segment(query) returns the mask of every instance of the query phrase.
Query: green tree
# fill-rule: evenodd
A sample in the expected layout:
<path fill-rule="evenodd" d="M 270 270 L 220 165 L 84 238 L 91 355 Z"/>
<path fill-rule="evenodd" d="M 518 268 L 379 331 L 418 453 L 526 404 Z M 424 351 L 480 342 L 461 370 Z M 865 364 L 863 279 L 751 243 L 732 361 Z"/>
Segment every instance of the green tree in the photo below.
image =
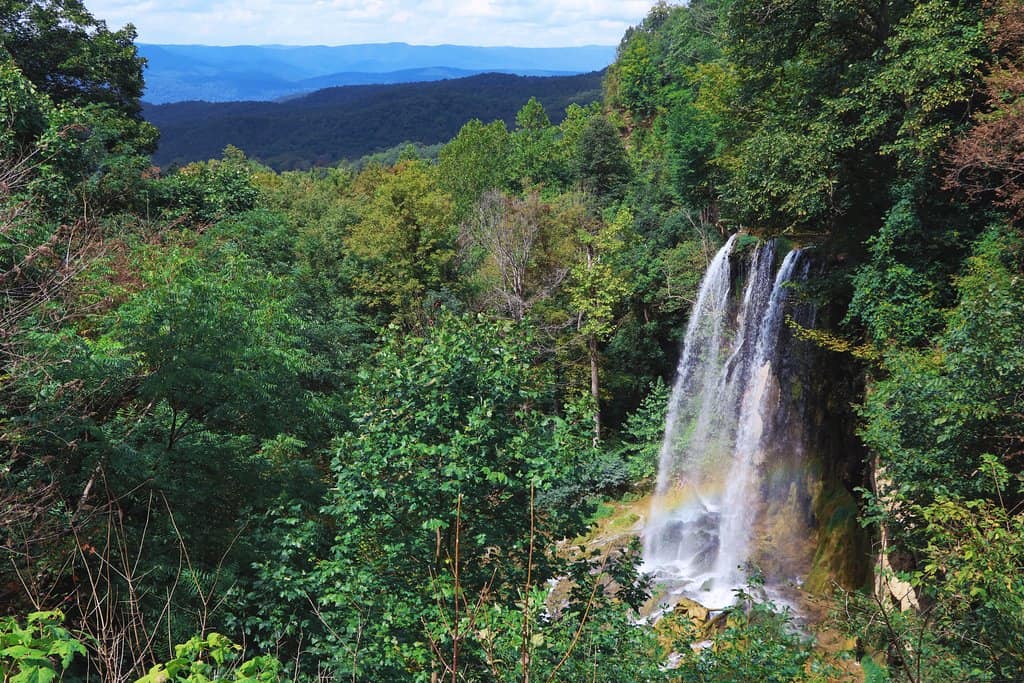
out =
<path fill-rule="evenodd" d="M 140 118 L 144 60 L 138 56 L 134 42 L 136 35 L 134 27 L 129 25 L 117 31 L 110 31 L 103 20 L 95 19 L 80 0 L 8 0 L 0 9 L 0 46 L 30 81 L 57 104 L 67 103 L 79 107 L 91 104 L 107 105 L 129 117 Z"/>
<path fill-rule="evenodd" d="M 0 7 L 0 61 L 13 66 L 56 106 L 51 125 L 52 133 L 44 144 L 55 157 L 59 157 L 58 148 L 75 150 L 70 156 L 65 151 L 63 160 L 51 159 L 63 176 L 73 181 L 67 189 L 72 196 L 78 179 L 91 176 L 90 194 L 96 210 L 110 204 L 121 209 L 141 187 L 140 179 L 145 166 L 140 157 L 155 151 L 158 134 L 155 128 L 142 120 L 140 99 L 143 89 L 143 60 L 137 56 L 134 28 L 129 25 L 120 31 L 110 32 L 103 21 L 95 19 L 79 0 L 13 0 Z"/>
<path fill-rule="evenodd" d="M 658 98 L 662 82 L 662 74 L 655 60 L 653 40 L 652 34 L 645 32 L 636 32 L 625 39 L 620 47 L 615 67 L 617 82 L 616 100 L 640 120 L 654 115 L 660 103 Z M 664 4 L 659 8 L 668 9 Z"/>
<path fill-rule="evenodd" d="M 9 168 L 17 164 L 18 157 L 29 153 L 31 146 L 42 134 L 48 126 L 48 119 L 52 112 L 52 104 L 49 99 L 39 93 L 37 89 L 21 72 L 13 62 L 0 60 L 0 94 L 3 107 L 2 114 L 5 125 L 0 132 L 0 138 L 5 166 Z"/>
<path fill-rule="evenodd" d="M 698 209 L 715 205 L 717 201 L 717 170 L 712 163 L 719 151 L 719 142 L 716 129 L 716 121 L 691 101 L 681 101 L 669 114 L 667 120 L 667 135 L 669 144 L 668 157 L 673 184 L 681 199 L 687 204 Z"/>
<path fill-rule="evenodd" d="M 1020 441 L 1024 425 L 1019 385 L 1024 379 L 1024 359 L 1019 342 L 1024 330 L 1024 304 L 1018 284 L 1021 274 L 1022 236 L 1001 226 L 991 228 L 978 242 L 957 285 L 958 301 L 944 316 L 929 345 L 915 350 L 892 345 L 882 361 L 885 376 L 875 381 L 862 409 L 864 441 L 877 453 L 884 475 L 868 507 L 873 519 L 885 526 L 898 549 L 920 560 L 907 567 L 912 585 L 934 605 L 926 615 L 898 622 L 884 638 L 898 637 L 907 649 L 926 632 L 930 649 L 907 659 L 940 673 L 949 665 L 960 671 L 975 669 L 999 680 L 1011 680 L 1020 669 L 1017 618 L 1013 564 L 1020 553 L 1019 514 L 1012 511 L 1021 497 L 1013 480 L 1019 476 Z M 867 609 L 868 618 L 878 610 Z"/>
<path fill-rule="evenodd" d="M 404 162 L 391 169 L 367 169 L 356 182 L 353 190 L 365 201 L 359 208 L 359 220 L 352 227 L 345 244 L 355 258 L 357 270 L 352 283 L 354 293 L 372 313 L 414 326 L 427 315 L 435 302 L 444 301 L 454 273 L 455 243 L 457 233 L 450 196 L 438 187 L 434 170 L 423 162 Z"/>
<path fill-rule="evenodd" d="M 617 314 L 623 301 L 632 291 L 626 274 L 617 262 L 624 250 L 627 231 L 631 227 L 632 217 L 628 210 L 620 209 L 608 224 L 587 217 L 585 208 L 581 206 L 576 212 L 580 222 L 576 234 L 581 248 L 580 258 L 572 266 L 567 287 L 571 306 L 578 316 L 577 330 L 587 342 L 590 376 L 590 391 L 593 402 L 594 440 L 595 446 L 601 438 L 601 397 L 599 344 L 614 331 Z"/>
<path fill-rule="evenodd" d="M 543 106 L 537 98 L 531 97 L 529 101 L 516 113 L 516 129 L 519 131 L 525 131 L 538 132 L 543 131 L 551 126 L 550 120 Z"/>
<path fill-rule="evenodd" d="M 222 158 L 187 165 L 162 181 L 164 193 L 165 212 L 172 218 L 187 217 L 199 223 L 212 223 L 238 213 L 254 208 L 259 197 L 259 190 L 255 183 L 255 176 L 262 169 L 256 164 L 249 161 L 241 150 L 229 145 L 223 152 Z"/>
<path fill-rule="evenodd" d="M 895 199 L 890 188 L 911 182 L 927 182 L 927 169 L 934 168 L 939 153 L 965 119 L 979 74 L 977 69 L 983 46 L 978 3 L 931 2 L 830 5 L 823 14 L 815 3 L 798 2 L 766 20 L 759 3 L 740 0 L 729 15 L 733 33 L 744 38 L 730 42 L 728 54 L 735 63 L 740 79 L 733 108 L 744 113 L 745 137 L 729 157 L 732 165 L 723 193 L 740 223 L 765 226 L 772 231 L 826 232 L 854 243 L 873 233 Z M 930 201 L 943 201 L 938 193 L 925 189 Z"/>
<path fill-rule="evenodd" d="M 322 531 L 289 513 L 274 523 L 288 528 L 288 565 L 282 568 L 276 555 L 259 564 L 262 592 L 251 596 L 288 595 L 295 612 L 306 613 L 311 600 L 315 616 L 303 641 L 338 674 L 362 680 L 425 678 L 440 665 L 428 637 L 444 626 L 437 603 L 458 604 L 455 623 L 467 616 L 464 605 L 484 595 L 491 603 L 510 608 L 530 576 L 549 576 L 545 568 L 553 559 L 542 550 L 563 534 L 581 528 L 581 513 L 564 494 L 587 449 L 584 426 L 544 415 L 543 408 L 551 405 L 550 383 L 534 364 L 526 329 L 506 323 L 494 324 L 441 314 L 424 337 L 392 337 L 365 368 L 355 395 L 356 427 L 338 440 L 331 469 L 335 484 L 322 512 L 326 526 Z M 260 641 L 270 643 L 287 625 L 255 619 Z M 484 662 L 468 652 L 466 662 L 486 671 Z M 454 576 L 457 587 L 441 587 Z"/>
<path fill-rule="evenodd" d="M 453 197 L 457 216 L 465 217 L 473 206 L 487 190 L 508 190 L 511 179 L 511 169 L 512 139 L 502 121 L 495 121 L 486 125 L 474 118 L 464 125 L 457 136 L 441 149 L 438 165 L 438 176 L 441 187 Z"/>
<path fill-rule="evenodd" d="M 576 178 L 585 191 L 591 193 L 601 201 L 610 201 L 621 197 L 625 190 L 625 185 L 631 177 L 631 170 L 622 141 L 614 125 L 605 116 L 595 116 L 590 118 L 577 143 L 576 162 Z"/>
<path fill-rule="evenodd" d="M 654 5 L 640 24 L 627 30 L 619 46 L 615 63 L 611 65 L 605 82 L 606 98 L 609 104 L 624 109 L 635 123 L 644 126 L 671 110 L 692 84 L 692 69 L 699 65 L 711 63 L 721 57 L 727 31 L 726 20 L 732 0 L 697 0 L 683 5 L 671 5 L 662 1 Z"/>
<path fill-rule="evenodd" d="M 186 258 L 155 273 L 148 286 L 120 309 L 115 331 L 129 354 L 139 354 L 147 370 L 138 387 L 142 399 L 166 402 L 171 409 L 167 443 L 169 450 L 187 431 L 187 422 L 200 421 L 210 428 L 242 431 L 267 437 L 285 431 L 300 395 L 295 379 L 303 362 L 300 355 L 292 352 L 296 322 L 288 313 L 287 300 L 274 294 L 282 282 L 270 276 L 258 277 L 246 259 L 229 257 L 219 263 L 216 274 L 193 259 Z"/>
<path fill-rule="evenodd" d="M 516 116 L 516 128 L 512 135 L 511 177 L 522 187 L 534 185 L 557 187 L 559 180 L 558 160 L 556 154 L 557 127 L 552 126 L 544 106 L 533 96 L 519 111 Z"/>

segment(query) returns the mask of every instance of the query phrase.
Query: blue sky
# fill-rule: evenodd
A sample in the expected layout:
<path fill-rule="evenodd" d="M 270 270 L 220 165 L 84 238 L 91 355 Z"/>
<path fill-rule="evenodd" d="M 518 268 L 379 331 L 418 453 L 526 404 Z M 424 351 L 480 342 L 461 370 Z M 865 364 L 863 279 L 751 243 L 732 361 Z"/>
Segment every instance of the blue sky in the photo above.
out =
<path fill-rule="evenodd" d="M 575 46 L 589 44 L 616 45 L 628 26 L 637 24 L 655 0 L 200 0 L 87 0 L 87 6 L 96 18 L 105 19 L 112 28 L 133 22 L 139 33 L 140 43 L 189 43 L 215 45 L 260 44 L 330 45 L 397 41 L 418 44 L 508 45 L 532 47 Z"/>

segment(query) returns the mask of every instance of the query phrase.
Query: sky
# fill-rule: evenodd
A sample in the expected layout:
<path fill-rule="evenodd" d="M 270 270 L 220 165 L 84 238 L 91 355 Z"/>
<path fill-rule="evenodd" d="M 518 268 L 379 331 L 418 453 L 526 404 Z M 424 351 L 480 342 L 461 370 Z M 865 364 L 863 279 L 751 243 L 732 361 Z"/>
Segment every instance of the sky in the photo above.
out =
<path fill-rule="evenodd" d="M 222 0 L 86 0 L 86 5 L 94 16 L 116 29 L 129 22 L 135 25 L 142 43 L 227 45 L 256 44 L 329 45 L 390 42 L 405 42 L 419 45 L 450 44 L 492 46 L 552 47 L 588 45 L 617 45 L 626 29 L 640 22 L 655 0 Z"/>

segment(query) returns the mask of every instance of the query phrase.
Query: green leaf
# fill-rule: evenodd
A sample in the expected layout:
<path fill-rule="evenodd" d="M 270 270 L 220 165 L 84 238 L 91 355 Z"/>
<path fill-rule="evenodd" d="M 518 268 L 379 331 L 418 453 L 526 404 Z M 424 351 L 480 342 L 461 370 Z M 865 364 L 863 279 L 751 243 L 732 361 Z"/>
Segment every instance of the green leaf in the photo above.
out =
<path fill-rule="evenodd" d="M 46 657 L 46 652 L 35 648 L 23 645 L 16 645 L 0 650 L 0 655 L 12 658 L 16 660 L 34 659 L 43 661 Z"/>
<path fill-rule="evenodd" d="M 50 667 L 31 666 L 27 667 L 23 667 L 9 679 L 11 683 L 49 683 L 56 678 L 56 672 Z"/>

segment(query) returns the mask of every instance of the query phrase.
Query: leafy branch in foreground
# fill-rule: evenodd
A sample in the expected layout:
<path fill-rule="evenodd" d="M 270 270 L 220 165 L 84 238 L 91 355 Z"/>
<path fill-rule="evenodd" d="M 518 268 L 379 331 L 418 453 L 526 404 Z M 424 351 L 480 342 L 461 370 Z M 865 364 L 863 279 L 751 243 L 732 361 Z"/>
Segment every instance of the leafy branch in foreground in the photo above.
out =
<path fill-rule="evenodd" d="M 75 656 L 87 654 L 84 645 L 63 627 L 64 615 L 59 611 L 42 611 L 29 614 L 24 627 L 14 617 L 0 617 L 0 672 L 4 683 L 45 683 L 62 678 Z"/>

